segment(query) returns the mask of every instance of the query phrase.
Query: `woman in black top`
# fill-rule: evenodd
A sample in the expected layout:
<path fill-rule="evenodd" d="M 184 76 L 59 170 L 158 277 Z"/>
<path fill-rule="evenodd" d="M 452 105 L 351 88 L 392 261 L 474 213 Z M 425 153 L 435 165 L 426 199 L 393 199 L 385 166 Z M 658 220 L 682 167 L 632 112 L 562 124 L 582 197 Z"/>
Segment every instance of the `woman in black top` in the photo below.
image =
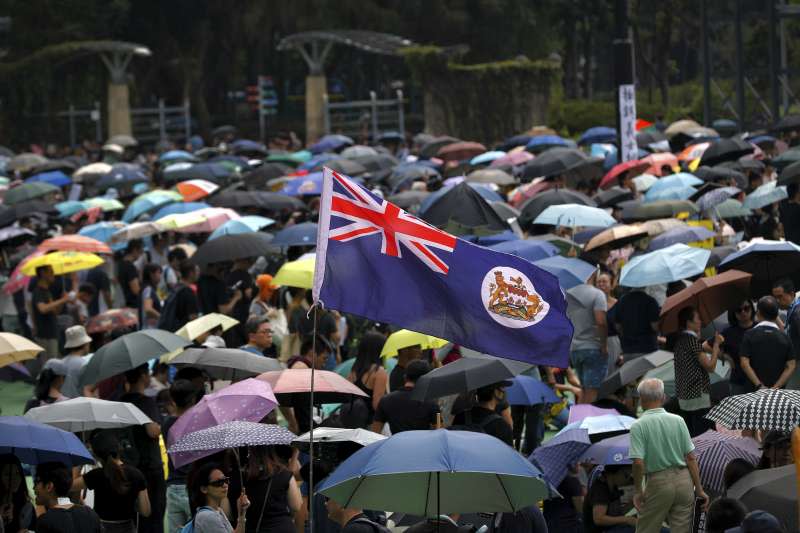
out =
<path fill-rule="evenodd" d="M 92 440 L 92 450 L 103 466 L 87 473 L 73 482 L 73 491 L 79 491 L 85 488 L 96 491 L 94 508 L 101 520 L 105 533 L 135 533 L 137 513 L 144 517 L 148 517 L 152 513 L 144 476 L 137 468 L 123 463 L 120 457 L 120 446 L 118 440 L 111 434 L 102 430 Z"/>
<path fill-rule="evenodd" d="M 34 397 L 27 402 L 24 407 L 24 412 L 36 407 L 50 404 L 68 399 L 61 392 L 61 387 L 63 386 L 66 374 L 66 370 L 63 364 L 60 360 L 52 360 L 47 363 L 48 366 L 42 369 L 38 377 L 34 390 Z"/>
<path fill-rule="evenodd" d="M 722 334 L 725 339 L 722 346 L 724 353 L 733 366 L 730 378 L 731 396 L 750 392 L 750 384 L 740 365 L 740 346 L 745 332 L 754 326 L 755 309 L 751 300 L 745 300 L 728 312 L 728 321 L 730 326 L 724 330 Z"/>
<path fill-rule="evenodd" d="M 16 456 L 10 454 L 0 455 L 0 517 L 2 521 L 2 531 L 9 533 L 16 533 L 35 529 L 36 514 L 30 498 L 25 480 L 25 475 L 19 460 Z"/>
<path fill-rule="evenodd" d="M 144 266 L 143 273 L 142 306 L 140 320 L 143 329 L 152 328 L 157 327 L 160 316 L 161 308 L 161 301 L 157 293 L 157 288 L 160 283 L 162 275 L 162 270 L 160 265 L 150 263 Z"/>
<path fill-rule="evenodd" d="M 294 533 L 296 529 L 293 517 L 302 508 L 302 496 L 293 474 L 289 467 L 290 462 L 296 461 L 297 450 L 293 450 L 292 455 L 286 458 L 280 457 L 276 448 L 271 446 L 250 447 L 246 476 L 245 489 L 252 506 L 247 509 L 245 532 L 250 533 Z"/>
<path fill-rule="evenodd" d="M 348 379 L 371 398 L 367 403 L 369 413 L 367 422 L 361 427 L 369 427 L 373 420 L 378 404 L 387 391 L 388 375 L 382 364 L 381 352 L 386 339 L 383 335 L 375 331 L 370 331 L 363 336 L 359 344 L 356 359 L 349 374 Z"/>

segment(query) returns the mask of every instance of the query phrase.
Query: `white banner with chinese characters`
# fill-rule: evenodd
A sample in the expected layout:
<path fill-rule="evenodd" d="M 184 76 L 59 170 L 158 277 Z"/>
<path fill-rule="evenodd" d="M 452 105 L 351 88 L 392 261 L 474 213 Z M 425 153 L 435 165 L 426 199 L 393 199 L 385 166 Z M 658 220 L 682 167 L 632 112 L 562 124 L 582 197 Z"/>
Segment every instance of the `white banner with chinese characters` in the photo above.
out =
<path fill-rule="evenodd" d="M 620 122 L 620 140 L 621 144 L 620 148 L 621 156 L 620 161 L 624 162 L 637 159 L 638 152 L 638 148 L 636 140 L 636 107 L 635 88 L 633 84 L 625 84 L 618 87 Z"/>

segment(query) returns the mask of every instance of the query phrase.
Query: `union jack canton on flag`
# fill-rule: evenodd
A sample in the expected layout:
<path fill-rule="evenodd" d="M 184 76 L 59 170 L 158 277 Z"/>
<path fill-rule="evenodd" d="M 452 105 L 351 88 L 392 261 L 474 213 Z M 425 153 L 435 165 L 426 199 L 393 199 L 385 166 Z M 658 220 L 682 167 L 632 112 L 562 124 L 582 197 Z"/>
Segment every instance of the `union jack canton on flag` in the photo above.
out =
<path fill-rule="evenodd" d="M 325 167 L 319 219 L 313 295 L 315 302 L 330 308 L 442 338 L 474 350 L 500 357 L 563 368 L 567 366 L 573 327 L 566 314 L 566 302 L 556 277 L 519 257 L 491 250 L 457 238 L 434 227 L 370 192 L 346 176 Z"/>

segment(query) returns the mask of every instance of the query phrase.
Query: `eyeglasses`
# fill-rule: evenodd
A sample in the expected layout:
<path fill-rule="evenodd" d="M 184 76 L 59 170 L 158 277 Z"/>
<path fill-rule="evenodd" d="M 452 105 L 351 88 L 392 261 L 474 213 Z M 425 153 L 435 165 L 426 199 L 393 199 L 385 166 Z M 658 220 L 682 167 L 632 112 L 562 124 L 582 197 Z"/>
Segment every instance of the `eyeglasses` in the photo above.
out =
<path fill-rule="evenodd" d="M 260 330 L 256 332 L 260 334 L 270 335 L 272 334 L 272 330 L 270 329 L 266 329 L 264 330 Z"/>
<path fill-rule="evenodd" d="M 224 477 L 219 479 L 207 482 L 209 486 L 218 487 L 222 487 L 226 485 L 229 485 L 230 481 L 230 477 Z"/>

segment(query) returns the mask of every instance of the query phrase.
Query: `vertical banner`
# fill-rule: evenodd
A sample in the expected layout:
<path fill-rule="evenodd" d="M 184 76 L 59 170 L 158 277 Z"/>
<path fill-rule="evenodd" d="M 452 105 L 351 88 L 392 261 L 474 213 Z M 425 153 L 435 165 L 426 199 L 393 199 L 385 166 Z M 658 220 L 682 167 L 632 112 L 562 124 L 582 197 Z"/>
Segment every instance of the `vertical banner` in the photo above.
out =
<path fill-rule="evenodd" d="M 638 148 L 635 137 L 636 133 L 635 122 L 636 124 L 636 107 L 635 88 L 633 84 L 625 84 L 618 87 L 620 136 L 620 150 L 621 156 L 620 161 L 623 162 L 637 159 L 638 152 Z"/>

